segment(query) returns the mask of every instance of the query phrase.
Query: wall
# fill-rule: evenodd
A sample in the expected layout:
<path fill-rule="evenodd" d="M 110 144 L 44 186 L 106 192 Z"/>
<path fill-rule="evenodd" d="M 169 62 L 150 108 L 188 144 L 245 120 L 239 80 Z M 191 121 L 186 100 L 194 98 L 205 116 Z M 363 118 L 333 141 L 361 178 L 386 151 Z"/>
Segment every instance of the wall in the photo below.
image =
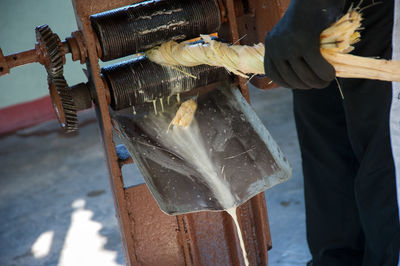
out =
<path fill-rule="evenodd" d="M 71 32 L 76 31 L 77 27 L 73 10 L 71 0 L 42 0 L 38 1 L 26 0 L 0 0 L 0 47 L 5 55 L 22 51 L 34 48 L 34 44 L 36 40 L 34 27 L 44 24 L 48 24 L 55 33 L 57 33 L 62 40 L 69 36 Z M 12 69 L 11 68 L 10 74 L 0 77 L 0 108 L 23 102 L 33 100 L 48 95 L 46 71 L 42 65 L 36 63 Z M 70 55 L 66 55 L 67 63 L 64 67 L 66 80 L 71 85 L 87 80 L 84 75 L 81 69 L 85 67 L 78 62 L 72 62 Z"/>

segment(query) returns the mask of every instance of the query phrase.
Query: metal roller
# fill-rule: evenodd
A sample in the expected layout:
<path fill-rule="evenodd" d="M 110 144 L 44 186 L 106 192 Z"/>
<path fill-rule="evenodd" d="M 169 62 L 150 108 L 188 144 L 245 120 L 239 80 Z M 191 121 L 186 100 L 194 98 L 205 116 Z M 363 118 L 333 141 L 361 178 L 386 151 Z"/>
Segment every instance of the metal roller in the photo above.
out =
<path fill-rule="evenodd" d="M 150 61 L 145 57 L 139 57 L 139 58 L 112 65 L 102 69 L 102 74 L 108 85 L 111 97 L 111 107 L 115 110 L 120 110 L 135 105 L 141 104 L 187 91 L 215 82 L 226 79 L 229 75 L 225 69 L 207 66 L 203 65 L 189 68 L 184 67 L 179 70 L 168 67 L 161 66 Z"/>
<path fill-rule="evenodd" d="M 197 37 L 201 34 L 205 34 L 217 32 L 221 24 L 221 16 L 218 4 L 216 0 L 164 0 L 160 1 L 149 1 L 93 15 L 89 18 L 96 33 L 101 46 L 102 52 L 101 60 L 106 61 L 122 57 L 149 49 L 164 42 L 171 40 L 175 40 L 179 41 Z"/>

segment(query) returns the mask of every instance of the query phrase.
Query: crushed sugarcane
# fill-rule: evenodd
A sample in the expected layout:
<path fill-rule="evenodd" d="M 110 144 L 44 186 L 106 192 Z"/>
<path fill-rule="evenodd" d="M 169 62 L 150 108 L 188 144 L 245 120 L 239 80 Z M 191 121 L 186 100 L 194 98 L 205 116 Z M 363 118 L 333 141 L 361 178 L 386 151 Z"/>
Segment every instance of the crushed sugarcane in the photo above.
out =
<path fill-rule="evenodd" d="M 195 100 L 194 99 L 190 99 L 182 103 L 168 127 L 167 132 L 168 132 L 171 126 L 175 126 L 179 127 L 184 128 L 188 127 L 191 123 L 194 117 L 197 108 L 197 104 Z"/>
<path fill-rule="evenodd" d="M 265 74 L 263 60 L 264 60 L 265 46 L 261 43 L 252 46 L 242 45 L 231 45 L 214 40 L 208 35 L 201 35 L 205 43 L 191 44 L 187 42 L 179 43 L 172 41 L 167 42 L 146 52 L 146 56 L 152 61 L 159 64 L 167 66 L 195 66 L 203 64 L 225 68 L 229 71 L 237 75 L 248 78 L 248 74 Z M 369 58 L 347 54 L 354 49 L 353 45 L 361 39 L 359 31 L 361 27 L 362 16 L 358 8 L 351 10 L 331 26 L 322 32 L 320 38 L 320 45 L 321 53 L 328 62 L 333 65 L 336 71 L 336 76 L 346 78 L 361 78 L 391 81 L 400 81 L 400 61 L 388 60 Z"/>

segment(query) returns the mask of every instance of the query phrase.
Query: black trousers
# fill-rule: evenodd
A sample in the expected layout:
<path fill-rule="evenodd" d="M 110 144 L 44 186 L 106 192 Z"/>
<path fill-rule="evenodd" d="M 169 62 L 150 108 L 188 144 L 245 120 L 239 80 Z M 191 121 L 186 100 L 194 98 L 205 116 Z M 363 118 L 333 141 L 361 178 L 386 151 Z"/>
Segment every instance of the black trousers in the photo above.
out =
<path fill-rule="evenodd" d="M 344 96 L 343 100 L 335 81 L 326 89 L 294 90 L 294 110 L 303 164 L 307 235 L 308 242 L 313 258 L 313 265 L 338 265 L 393 266 L 398 265 L 400 245 L 400 231 L 399 216 L 396 193 L 396 181 L 390 141 L 389 117 L 392 93 L 391 83 L 357 79 L 339 79 Z M 363 41 L 358 45 L 354 53 L 365 56 L 379 56 L 390 60 L 391 54 L 394 0 L 384 0 L 382 4 L 364 10 L 365 20 L 363 24 L 366 29 L 362 34 Z"/>

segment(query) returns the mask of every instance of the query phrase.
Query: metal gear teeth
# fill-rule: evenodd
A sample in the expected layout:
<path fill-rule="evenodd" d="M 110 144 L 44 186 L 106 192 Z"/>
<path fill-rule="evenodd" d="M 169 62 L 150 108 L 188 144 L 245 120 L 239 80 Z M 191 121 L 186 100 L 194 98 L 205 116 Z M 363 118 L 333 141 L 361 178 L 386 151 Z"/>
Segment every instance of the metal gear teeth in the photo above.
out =
<path fill-rule="evenodd" d="M 65 118 L 65 124 L 62 125 L 66 132 L 72 132 L 77 130 L 78 126 L 77 111 L 72 95 L 70 88 L 62 75 L 57 77 L 49 77 L 50 80 L 55 86 L 59 95 L 63 110 L 59 110 L 64 112 Z"/>
<path fill-rule="evenodd" d="M 57 35 L 53 33 L 49 26 L 45 24 L 46 25 L 38 26 L 35 30 L 38 43 L 39 42 L 43 42 L 50 59 L 50 65 L 47 70 L 48 74 L 52 76 L 59 76 L 63 74 L 63 57 L 60 53 L 58 45 L 59 43 L 59 39 Z"/>

